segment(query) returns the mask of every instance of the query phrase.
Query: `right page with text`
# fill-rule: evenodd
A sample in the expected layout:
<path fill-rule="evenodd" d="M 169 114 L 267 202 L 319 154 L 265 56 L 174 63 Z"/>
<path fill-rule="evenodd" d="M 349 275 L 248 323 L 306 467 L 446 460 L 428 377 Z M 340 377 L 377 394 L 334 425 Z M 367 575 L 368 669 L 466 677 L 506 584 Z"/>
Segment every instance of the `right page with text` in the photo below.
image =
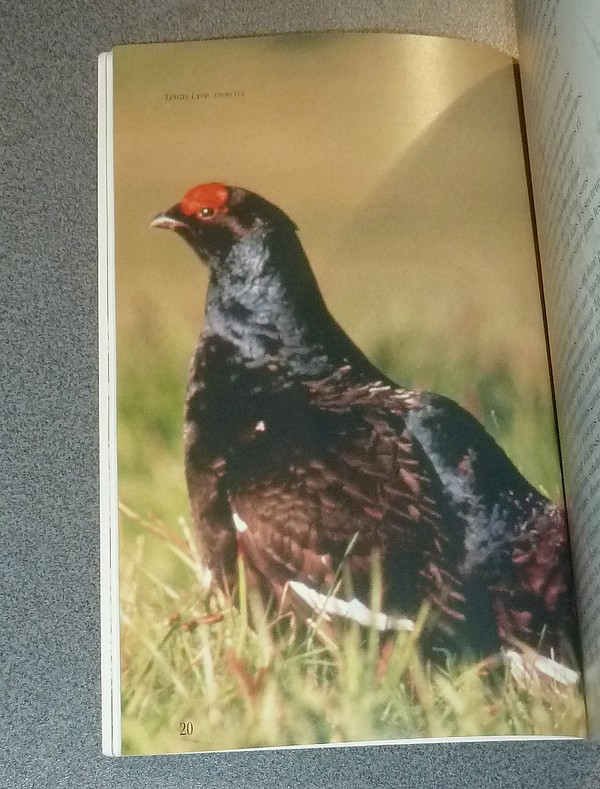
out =
<path fill-rule="evenodd" d="M 540 248 L 540 256 L 556 394 L 556 400 L 581 623 L 590 736 L 600 736 L 600 77 L 600 14 L 596 0 L 517 0 L 516 7 L 525 111 Z"/>

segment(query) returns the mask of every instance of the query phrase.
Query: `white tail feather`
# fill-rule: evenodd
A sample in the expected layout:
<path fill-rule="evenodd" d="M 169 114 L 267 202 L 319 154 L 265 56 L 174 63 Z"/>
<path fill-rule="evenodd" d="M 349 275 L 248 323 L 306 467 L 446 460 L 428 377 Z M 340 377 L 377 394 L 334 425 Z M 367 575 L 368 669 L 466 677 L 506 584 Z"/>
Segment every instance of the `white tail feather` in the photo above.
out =
<path fill-rule="evenodd" d="M 355 598 L 349 601 L 330 595 L 323 594 L 301 582 L 291 581 L 289 585 L 290 589 L 305 603 L 314 611 L 322 616 L 326 621 L 330 621 L 330 614 L 352 620 L 366 627 L 374 626 L 378 630 L 383 631 L 392 630 L 410 632 L 414 629 L 415 625 L 412 620 L 404 618 L 373 611 Z"/>
<path fill-rule="evenodd" d="M 508 666 L 515 681 L 522 687 L 534 684 L 538 684 L 545 679 L 567 686 L 574 686 L 579 681 L 579 673 L 551 658 L 545 657 L 535 653 L 520 653 L 515 650 L 511 649 L 504 652 L 505 661 Z"/>

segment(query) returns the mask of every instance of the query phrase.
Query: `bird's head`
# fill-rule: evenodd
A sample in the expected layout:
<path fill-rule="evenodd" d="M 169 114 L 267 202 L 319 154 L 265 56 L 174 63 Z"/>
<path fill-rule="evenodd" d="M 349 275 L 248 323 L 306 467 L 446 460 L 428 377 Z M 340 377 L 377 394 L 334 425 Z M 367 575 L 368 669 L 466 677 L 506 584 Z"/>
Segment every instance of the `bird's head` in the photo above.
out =
<path fill-rule="evenodd" d="M 198 185 L 188 190 L 179 202 L 153 219 L 151 227 L 171 229 L 178 233 L 211 268 L 223 265 L 232 249 L 237 246 L 250 248 L 255 244 L 262 245 L 275 232 L 286 235 L 295 231 L 296 227 L 283 211 L 260 196 L 242 188 L 212 182 Z"/>
<path fill-rule="evenodd" d="M 259 195 L 245 189 L 211 181 L 191 188 L 176 205 L 155 217 L 150 226 L 173 230 L 185 240 L 209 268 L 210 276 L 205 309 L 204 334 L 218 335 L 237 347 L 243 357 L 257 361 L 278 357 L 278 363 L 290 373 L 325 377 L 337 366 L 353 363 L 356 369 L 367 368 L 369 364 L 328 312 L 309 262 L 298 237 L 295 224 L 282 210 Z"/>

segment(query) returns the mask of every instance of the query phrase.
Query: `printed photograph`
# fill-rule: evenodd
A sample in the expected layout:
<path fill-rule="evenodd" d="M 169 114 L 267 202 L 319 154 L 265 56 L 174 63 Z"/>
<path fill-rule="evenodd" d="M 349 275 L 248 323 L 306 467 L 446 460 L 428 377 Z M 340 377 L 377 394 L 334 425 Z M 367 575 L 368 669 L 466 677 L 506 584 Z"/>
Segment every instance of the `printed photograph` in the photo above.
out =
<path fill-rule="evenodd" d="M 320 34 L 115 48 L 114 113 L 120 617 L 123 754 L 393 741 L 420 738 L 583 734 L 585 728 L 569 548 L 515 72 L 512 59 L 472 43 L 421 36 Z"/>

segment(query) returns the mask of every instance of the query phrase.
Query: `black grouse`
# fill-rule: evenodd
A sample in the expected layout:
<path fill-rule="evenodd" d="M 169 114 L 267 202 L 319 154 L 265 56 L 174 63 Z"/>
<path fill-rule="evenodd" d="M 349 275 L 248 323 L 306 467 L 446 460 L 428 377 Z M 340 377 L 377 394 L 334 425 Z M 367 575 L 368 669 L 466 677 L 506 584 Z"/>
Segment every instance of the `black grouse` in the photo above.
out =
<path fill-rule="evenodd" d="M 305 618 L 350 619 L 385 630 L 410 630 L 424 600 L 431 605 L 430 625 L 423 637 L 424 648 L 448 647 L 476 656 L 490 655 L 503 646 L 523 643 L 549 654 L 564 654 L 575 641 L 570 555 L 563 508 L 549 501 L 527 482 L 475 418 L 456 403 L 438 394 L 401 389 L 374 367 L 329 314 L 293 223 L 280 209 L 255 193 L 216 182 L 193 187 L 177 204 L 154 219 L 151 226 L 172 229 L 188 243 L 210 270 L 204 324 L 191 366 L 185 414 L 185 467 L 192 512 L 212 574 L 221 586 L 234 586 L 238 550 L 255 585 Z M 371 582 L 377 565 L 381 581 L 381 600 L 373 612 Z"/>

